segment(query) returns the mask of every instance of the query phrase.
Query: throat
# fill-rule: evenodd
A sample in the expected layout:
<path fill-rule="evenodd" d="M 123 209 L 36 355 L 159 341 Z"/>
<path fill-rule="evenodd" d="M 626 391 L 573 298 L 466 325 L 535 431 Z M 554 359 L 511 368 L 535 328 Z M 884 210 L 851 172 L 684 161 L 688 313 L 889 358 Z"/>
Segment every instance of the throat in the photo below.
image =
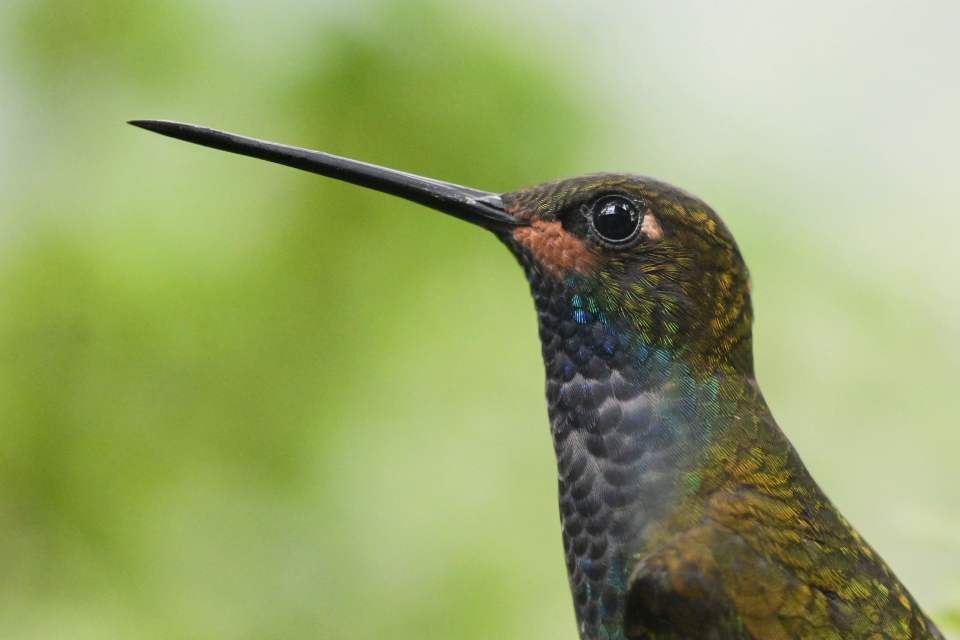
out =
<path fill-rule="evenodd" d="M 669 516 L 697 476 L 696 469 L 708 447 L 723 435 L 736 417 L 736 408 L 753 383 L 751 379 L 731 371 L 717 370 L 706 375 L 667 347 L 647 344 L 579 296 L 571 295 L 570 304 L 554 310 L 537 306 L 547 379 L 547 396 L 552 435 L 558 464 L 559 493 L 564 550 L 582 638 L 603 637 L 599 630 L 606 629 L 608 637 L 617 637 L 632 559 L 643 551 L 650 530 Z"/>

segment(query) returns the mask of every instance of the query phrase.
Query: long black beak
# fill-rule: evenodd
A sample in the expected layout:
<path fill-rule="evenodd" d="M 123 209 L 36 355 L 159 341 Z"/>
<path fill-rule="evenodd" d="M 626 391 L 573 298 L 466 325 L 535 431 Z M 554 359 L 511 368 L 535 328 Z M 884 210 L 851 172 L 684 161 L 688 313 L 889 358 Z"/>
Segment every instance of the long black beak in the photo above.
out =
<path fill-rule="evenodd" d="M 195 125 L 163 120 L 131 120 L 129 124 L 174 138 L 230 152 L 253 157 L 315 173 L 397 196 L 438 210 L 489 229 L 501 229 L 522 224 L 506 212 L 499 194 L 486 192 L 316 151 L 259 140 Z"/>

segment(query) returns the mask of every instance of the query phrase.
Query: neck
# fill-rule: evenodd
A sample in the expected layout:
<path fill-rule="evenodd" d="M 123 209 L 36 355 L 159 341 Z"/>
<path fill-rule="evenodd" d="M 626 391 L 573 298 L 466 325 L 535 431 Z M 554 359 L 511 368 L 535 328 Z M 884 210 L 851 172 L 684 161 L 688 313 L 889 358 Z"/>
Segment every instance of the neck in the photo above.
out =
<path fill-rule="evenodd" d="M 633 331 L 630 323 L 603 311 L 589 295 L 575 290 L 545 291 L 533 282 L 547 376 L 547 394 L 552 434 L 558 460 L 561 516 L 565 552 L 578 621 L 584 638 L 601 637 L 600 628 L 612 631 L 621 628 L 623 596 L 632 558 L 643 551 L 649 529 L 666 519 L 697 476 L 696 469 L 709 445 L 722 437 L 743 407 L 743 399 L 756 393 L 751 373 L 729 365 L 705 369 L 702 363 L 653 340 L 646 340 Z"/>

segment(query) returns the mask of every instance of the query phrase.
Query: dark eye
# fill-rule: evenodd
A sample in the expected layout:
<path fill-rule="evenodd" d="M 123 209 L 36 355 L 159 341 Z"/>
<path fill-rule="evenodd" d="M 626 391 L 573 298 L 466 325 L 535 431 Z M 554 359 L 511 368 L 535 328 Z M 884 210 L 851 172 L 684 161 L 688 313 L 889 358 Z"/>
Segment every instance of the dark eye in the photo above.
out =
<path fill-rule="evenodd" d="M 621 245 L 633 239 L 639 230 L 641 218 L 639 208 L 635 202 L 623 196 L 606 196 L 599 199 L 592 205 L 589 216 L 593 229 L 602 240 L 611 244 Z"/>

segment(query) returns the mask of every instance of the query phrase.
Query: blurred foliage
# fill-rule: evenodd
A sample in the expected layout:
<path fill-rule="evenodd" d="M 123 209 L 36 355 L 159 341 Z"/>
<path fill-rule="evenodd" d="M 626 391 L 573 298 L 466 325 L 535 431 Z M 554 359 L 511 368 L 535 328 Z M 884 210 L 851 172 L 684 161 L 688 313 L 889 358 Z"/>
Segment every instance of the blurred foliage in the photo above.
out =
<path fill-rule="evenodd" d="M 244 20 L 223 3 L 63 2 L 44 0 L 11 4 L 4 55 L 17 63 L 4 73 L 21 106 L 2 155 L 10 184 L 0 259 L 0 420 L 5 445 L 0 451 L 0 628 L 12 638 L 384 638 L 575 638 L 557 525 L 554 464 L 543 403 L 539 349 L 526 284 L 504 249 L 476 229 L 417 206 L 297 172 L 165 140 L 122 125 L 131 116 L 183 119 L 350 156 L 485 189 L 501 190 L 584 170 L 579 155 L 600 153 L 616 136 L 539 48 L 438 3 L 373 2 L 279 19 L 268 11 Z M 850 300 L 863 318 L 886 314 L 884 290 L 865 290 L 855 276 L 831 274 L 800 246 L 791 258 L 825 281 L 828 300 Z M 776 224 L 748 211 L 735 228 L 768 281 L 775 281 L 783 255 L 761 245 Z M 786 326 L 797 315 L 788 307 L 768 309 L 767 326 Z M 783 363 L 763 371 L 776 383 L 790 377 Z M 787 358 L 786 348 L 767 342 L 769 362 Z"/>
<path fill-rule="evenodd" d="M 166 2 L 155 10 L 144 10 L 144 6 L 123 0 L 79 0 L 75 2 L 64 2 L 57 0 L 39 0 L 26 4 L 19 14 L 15 33 L 20 54 L 18 58 L 31 73 L 41 74 L 44 79 L 56 83 L 72 72 L 78 71 L 91 80 L 98 76 L 104 78 L 121 72 L 129 78 L 153 79 L 159 74 L 165 74 L 186 63 L 202 37 L 198 10 L 179 0 Z M 163 50 L 165 55 L 159 56 L 154 53 Z"/>

